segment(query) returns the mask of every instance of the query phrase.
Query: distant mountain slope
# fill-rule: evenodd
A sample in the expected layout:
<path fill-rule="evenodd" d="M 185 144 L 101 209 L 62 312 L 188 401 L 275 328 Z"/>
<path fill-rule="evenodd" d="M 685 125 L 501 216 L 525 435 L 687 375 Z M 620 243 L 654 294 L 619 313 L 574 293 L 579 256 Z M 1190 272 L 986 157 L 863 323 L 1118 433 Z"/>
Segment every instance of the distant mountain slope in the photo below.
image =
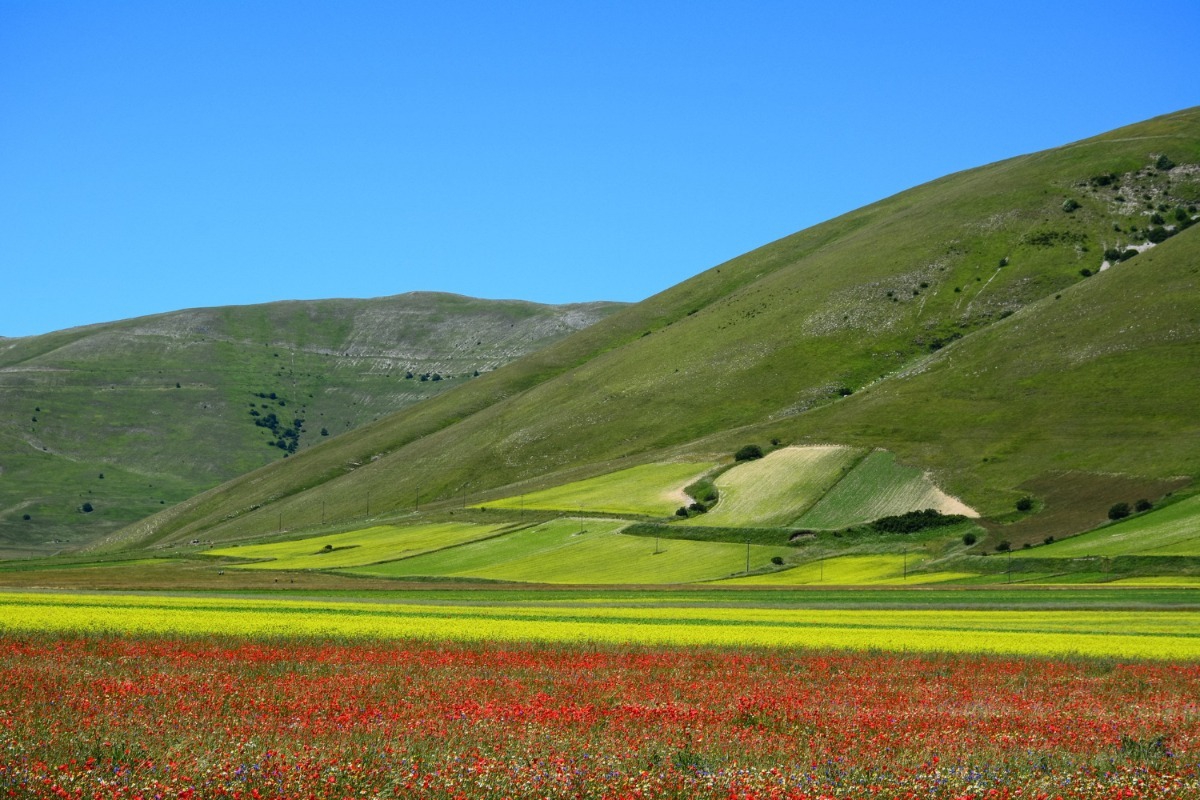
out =
<path fill-rule="evenodd" d="M 666 456 L 720 454 L 749 439 L 887 447 L 911 464 L 934 471 L 940 483 L 985 514 L 1007 510 L 1023 483 L 1053 470 L 1137 471 L 1152 477 L 1200 474 L 1194 408 L 1200 393 L 1200 299 L 1195 282 L 1197 229 L 1189 229 L 1200 201 L 1200 109 L 1191 109 L 1077 143 L 948 176 L 777 241 L 700 275 L 454 391 L 207 493 L 121 532 L 112 542 L 169 542 L 196 536 L 233 539 L 317 521 L 362 516 L 367 495 L 375 514 L 464 493 L 480 499 L 548 485 Z"/>
<path fill-rule="evenodd" d="M 444 391 L 596 322 L 622 306 L 611 303 L 548 306 L 518 301 L 490 301 L 445 294 L 416 293 L 369 300 L 326 300 L 189 310 L 0 341 L 0 552 L 39 551 L 93 538 L 195 493 Z"/>

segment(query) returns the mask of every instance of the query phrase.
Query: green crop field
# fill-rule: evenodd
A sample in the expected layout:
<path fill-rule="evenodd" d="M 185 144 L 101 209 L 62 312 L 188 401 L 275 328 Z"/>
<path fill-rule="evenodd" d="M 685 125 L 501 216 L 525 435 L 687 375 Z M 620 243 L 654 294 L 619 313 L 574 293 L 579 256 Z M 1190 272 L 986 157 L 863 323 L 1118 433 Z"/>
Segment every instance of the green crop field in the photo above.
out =
<path fill-rule="evenodd" d="M 529 641 L 789 647 L 1009 653 L 1035 655 L 1082 655 L 1128 658 L 1189 659 L 1200 658 L 1200 613 L 1189 611 L 1075 611 L 1069 614 L 1040 610 L 859 610 L 697 607 L 491 605 L 474 599 L 459 603 L 352 602 L 116 595 L 1 593 L 0 632 L 39 631 L 103 631 L 126 634 L 175 633 L 288 637 L 395 638 L 477 641 Z"/>
<path fill-rule="evenodd" d="M 713 468 L 715 463 L 661 463 L 642 465 L 528 494 L 481 504 L 491 508 L 546 510 L 571 512 L 578 511 L 613 514 L 633 514 L 657 516 L 667 516 L 690 501 L 683 492 L 683 488 Z"/>
<path fill-rule="evenodd" d="M 265 560 L 236 566 L 242 569 L 294 570 L 326 569 L 365 565 L 405 558 L 487 537 L 506 527 L 502 525 L 482 525 L 463 523 L 445 523 L 410 526 L 381 526 L 284 542 L 223 548 L 206 551 L 206 555 Z"/>
<path fill-rule="evenodd" d="M 402 561 L 349 570 L 352 574 L 385 577 L 450 577 L 560 584 L 665 584 L 711 580 L 745 571 L 747 546 L 725 543 L 656 539 L 619 534 L 626 521 L 582 518 L 557 520 L 490 539 Z M 787 555 L 788 547 L 750 546 L 751 569 L 763 568 L 773 556 Z"/>
<path fill-rule="evenodd" d="M 914 556 L 906 559 L 902 554 L 868 555 L 842 556 L 802 564 L 792 568 L 770 573 L 733 578 L 720 581 L 720 585 L 775 586 L 820 584 L 829 585 L 916 585 L 957 580 L 974 577 L 972 573 L 952 572 L 916 573 L 920 559 Z"/>
<path fill-rule="evenodd" d="M 939 489 L 920 469 L 898 464 L 894 454 L 885 450 L 876 450 L 861 461 L 794 524 L 800 527 L 818 529 L 836 529 L 864 523 L 886 516 L 931 508 L 947 513 L 961 514 L 970 510 Z"/>
<path fill-rule="evenodd" d="M 1200 494 L 1142 514 L 1098 530 L 1045 546 L 1017 552 L 1013 557 L 1030 558 L 1076 558 L 1094 556 L 1154 555 L 1159 556 L 1200 556 Z"/>
<path fill-rule="evenodd" d="M 719 476 L 715 482 L 720 494 L 720 501 L 709 513 L 692 517 L 683 524 L 707 526 L 767 526 L 788 524 L 814 503 L 843 476 L 860 452 L 851 448 L 836 446 L 808 446 L 804 447 L 789 447 L 774 451 L 761 459 L 740 464 Z"/>

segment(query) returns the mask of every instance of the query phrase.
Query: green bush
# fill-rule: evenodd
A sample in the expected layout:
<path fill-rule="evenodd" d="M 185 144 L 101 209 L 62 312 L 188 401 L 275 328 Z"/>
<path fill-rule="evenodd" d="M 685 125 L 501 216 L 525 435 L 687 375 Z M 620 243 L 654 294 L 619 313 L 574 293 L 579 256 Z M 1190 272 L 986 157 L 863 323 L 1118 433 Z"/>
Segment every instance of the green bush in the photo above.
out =
<path fill-rule="evenodd" d="M 1156 168 L 1161 171 L 1167 171 L 1171 169 L 1175 166 L 1175 163 L 1164 154 L 1159 156 L 1155 163 Z"/>
<path fill-rule="evenodd" d="M 1125 502 L 1119 502 L 1110 507 L 1108 514 L 1108 518 L 1111 520 L 1118 520 L 1127 517 L 1131 514 L 1131 510 L 1129 504 Z"/>
<path fill-rule="evenodd" d="M 934 509 L 926 509 L 922 511 L 912 511 L 901 515 L 887 516 L 877 519 L 870 524 L 871 528 L 879 532 L 906 534 L 932 528 L 953 525 L 963 521 L 967 518 L 961 515 L 946 515 Z"/>
<path fill-rule="evenodd" d="M 763 449 L 757 444 L 747 444 L 739 449 L 734 456 L 736 461 L 740 462 L 745 461 L 760 459 L 764 457 Z"/>
<path fill-rule="evenodd" d="M 1033 501 L 1031 497 L 1026 496 L 1017 500 L 1015 506 L 1017 511 L 1024 512 L 1032 510 L 1033 506 Z"/>
<path fill-rule="evenodd" d="M 778 566 L 782 566 L 784 563 L 784 559 L 780 556 L 774 556 L 770 559 L 772 564 Z"/>
<path fill-rule="evenodd" d="M 964 545 L 969 546 L 973 545 L 977 542 L 977 538 L 974 533 L 968 532 L 962 536 L 962 541 Z"/>
<path fill-rule="evenodd" d="M 1137 500 L 1134 507 L 1137 512 L 1144 512 L 1150 510 L 1153 506 L 1152 502 L 1145 498 Z"/>
<path fill-rule="evenodd" d="M 1080 204 L 1073 198 L 1069 198 L 1062 203 L 1062 210 L 1067 213 L 1071 213 L 1081 207 Z"/>

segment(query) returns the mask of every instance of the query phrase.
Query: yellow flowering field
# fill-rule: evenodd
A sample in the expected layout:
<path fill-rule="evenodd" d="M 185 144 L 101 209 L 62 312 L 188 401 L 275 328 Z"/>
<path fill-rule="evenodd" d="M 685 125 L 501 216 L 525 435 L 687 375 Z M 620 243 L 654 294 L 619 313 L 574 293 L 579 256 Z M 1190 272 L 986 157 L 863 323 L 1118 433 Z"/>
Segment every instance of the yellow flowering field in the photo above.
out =
<path fill-rule="evenodd" d="M 0 631 L 82 631 L 145 634 L 228 634 L 287 637 L 298 636 L 652 644 L 715 645 L 999 653 L 1027 655 L 1079 655 L 1158 659 L 1200 659 L 1200 613 L 1187 611 L 913 610 L 862 610 L 713 607 L 534 605 L 305 600 L 90 594 L 0 593 Z"/>

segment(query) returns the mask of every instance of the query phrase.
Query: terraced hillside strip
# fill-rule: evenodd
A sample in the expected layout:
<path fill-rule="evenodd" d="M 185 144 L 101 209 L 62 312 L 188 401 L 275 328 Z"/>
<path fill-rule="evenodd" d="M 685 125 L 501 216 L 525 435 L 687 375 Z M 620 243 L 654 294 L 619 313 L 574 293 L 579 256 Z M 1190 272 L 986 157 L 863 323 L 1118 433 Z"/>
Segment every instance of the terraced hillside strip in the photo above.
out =
<path fill-rule="evenodd" d="M 738 544 L 655 539 L 620 534 L 626 521 L 588 518 L 562 519 L 471 544 L 402 561 L 349 570 L 351 574 L 396 578 L 428 577 L 463 578 L 555 584 L 673 584 L 711 580 L 745 571 L 748 547 Z M 751 545 L 749 549 L 751 570 L 768 566 L 771 558 L 792 552 L 787 548 Z"/>
<path fill-rule="evenodd" d="M 732 578 L 717 582 L 717 585 L 742 586 L 799 586 L 803 585 L 854 586 L 879 585 L 917 585 L 959 580 L 975 577 L 973 573 L 942 571 L 921 573 L 916 571 L 922 559 L 893 554 L 840 556 L 807 562 L 791 568 L 763 574 Z"/>
<path fill-rule="evenodd" d="M 895 455 L 887 450 L 875 450 L 858 463 L 846 476 L 839 481 L 806 513 L 792 524 L 798 527 L 817 529 L 837 529 L 865 523 L 884 517 L 932 508 L 944 514 L 959 514 L 978 518 L 978 513 L 941 490 L 919 469 L 897 463 Z"/>
<path fill-rule="evenodd" d="M 680 506 L 690 502 L 682 489 L 716 466 L 713 462 L 689 463 L 658 463 L 642 465 L 536 492 L 481 504 L 490 508 L 520 509 L 658 516 L 669 516 Z"/>
<path fill-rule="evenodd" d="M 509 526 L 460 523 L 441 523 L 413 526 L 378 526 L 346 532 L 282 542 L 224 548 L 205 551 L 206 555 L 264 560 L 260 562 L 236 565 L 240 569 L 293 570 L 323 570 L 358 566 L 403 559 L 492 536 Z"/>
<path fill-rule="evenodd" d="M 126 635 L 165 634 L 388 639 L 424 638 L 433 640 L 702 645 L 908 651 L 983 652 L 1048 656 L 1067 655 L 1156 659 L 1200 659 L 1200 613 L 1193 611 L 1140 611 L 954 610 L 861 610 L 701 607 L 647 607 L 643 605 L 593 607 L 481 603 L 479 599 L 439 603 L 185 597 L 103 594 L 0 593 L 0 632 L 101 632 Z"/>
<path fill-rule="evenodd" d="M 1014 553 L 1014 557 L 1037 559 L 1132 556 L 1181 556 L 1200 557 L 1200 493 L 1171 504 L 1066 540 Z"/>
<path fill-rule="evenodd" d="M 861 450 L 835 445 L 788 447 L 773 451 L 761 459 L 740 464 L 719 476 L 714 482 L 721 496 L 718 503 L 709 513 L 694 516 L 680 524 L 723 527 L 730 526 L 766 527 L 788 525 L 811 506 L 842 478 L 861 454 Z"/>

